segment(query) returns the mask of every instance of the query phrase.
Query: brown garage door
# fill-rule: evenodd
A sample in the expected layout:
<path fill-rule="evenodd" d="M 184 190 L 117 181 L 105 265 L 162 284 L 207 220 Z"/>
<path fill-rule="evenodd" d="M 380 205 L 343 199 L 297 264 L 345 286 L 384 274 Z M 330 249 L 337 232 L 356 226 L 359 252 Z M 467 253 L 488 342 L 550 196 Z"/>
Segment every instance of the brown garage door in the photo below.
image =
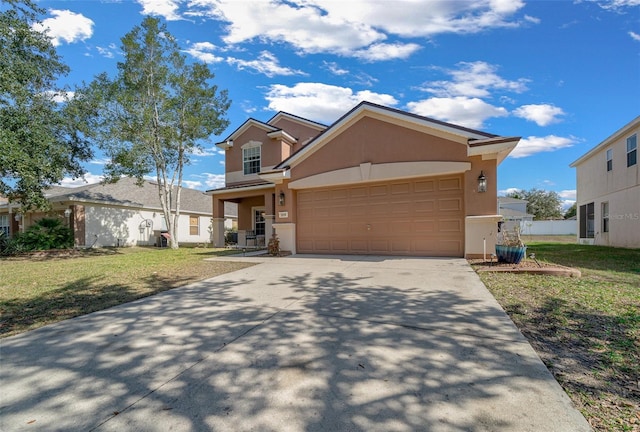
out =
<path fill-rule="evenodd" d="M 302 253 L 361 254 L 436 256 L 464 256 L 464 242 L 463 175 L 459 175 L 353 186 L 302 190 L 298 194 L 297 251 Z"/>

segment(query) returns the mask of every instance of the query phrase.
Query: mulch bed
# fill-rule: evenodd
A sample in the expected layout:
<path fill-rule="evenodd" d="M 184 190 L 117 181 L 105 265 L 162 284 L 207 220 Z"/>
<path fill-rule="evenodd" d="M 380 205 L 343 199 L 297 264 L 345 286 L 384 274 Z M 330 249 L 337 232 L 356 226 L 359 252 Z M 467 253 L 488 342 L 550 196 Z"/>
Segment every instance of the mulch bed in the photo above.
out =
<path fill-rule="evenodd" d="M 578 269 L 527 259 L 522 260 L 519 264 L 505 263 L 494 261 L 485 261 L 480 258 L 475 260 L 468 260 L 477 272 L 490 272 L 519 273 L 560 276 L 571 277 L 581 277 L 581 273 Z"/>

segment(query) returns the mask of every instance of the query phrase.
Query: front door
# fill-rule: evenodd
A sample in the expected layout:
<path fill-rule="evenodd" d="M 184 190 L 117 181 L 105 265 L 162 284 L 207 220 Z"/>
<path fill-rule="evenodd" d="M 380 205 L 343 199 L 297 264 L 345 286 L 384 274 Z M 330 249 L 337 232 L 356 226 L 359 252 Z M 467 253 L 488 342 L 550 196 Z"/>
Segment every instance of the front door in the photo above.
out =
<path fill-rule="evenodd" d="M 253 207 L 253 223 L 254 229 L 256 236 L 265 236 L 265 207 Z"/>

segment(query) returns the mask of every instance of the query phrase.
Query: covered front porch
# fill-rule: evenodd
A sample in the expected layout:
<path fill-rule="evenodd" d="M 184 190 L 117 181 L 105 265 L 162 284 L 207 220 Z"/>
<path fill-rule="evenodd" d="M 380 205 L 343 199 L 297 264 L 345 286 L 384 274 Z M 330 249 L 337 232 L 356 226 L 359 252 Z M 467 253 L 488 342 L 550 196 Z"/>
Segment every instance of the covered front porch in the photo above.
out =
<path fill-rule="evenodd" d="M 273 233 L 273 225 L 275 218 L 275 186 L 269 182 L 264 184 L 249 185 L 225 188 L 216 190 L 210 192 L 213 199 L 213 219 L 212 223 L 214 247 L 225 247 L 224 208 L 224 202 L 235 202 L 238 207 L 238 220 L 237 247 L 248 248 L 258 248 L 265 247 Z"/>

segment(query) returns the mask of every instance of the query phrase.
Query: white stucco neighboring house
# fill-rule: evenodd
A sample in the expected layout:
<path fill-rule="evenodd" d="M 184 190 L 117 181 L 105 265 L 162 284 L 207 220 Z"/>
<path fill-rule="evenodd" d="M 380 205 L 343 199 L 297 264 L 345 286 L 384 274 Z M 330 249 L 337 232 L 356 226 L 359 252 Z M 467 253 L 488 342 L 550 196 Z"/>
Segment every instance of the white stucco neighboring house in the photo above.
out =
<path fill-rule="evenodd" d="M 520 199 L 508 197 L 498 197 L 498 214 L 502 215 L 505 223 L 504 228 L 508 230 L 513 230 L 516 226 L 523 227 L 528 222 L 533 221 L 534 215 L 527 213 L 527 207 L 528 201 Z"/>
<path fill-rule="evenodd" d="M 32 212 L 21 214 L 18 207 L 8 203 L 0 203 L 0 227 L 10 235 L 23 231 L 42 217 L 56 217 L 62 219 L 74 231 L 74 242 L 76 247 L 98 247 L 164 245 L 163 235 L 167 229 L 161 208 L 156 183 L 145 181 L 142 186 L 137 186 L 134 179 L 123 178 L 116 183 L 108 184 L 92 184 L 75 188 L 54 186 L 45 193 L 51 205 L 51 210 L 47 212 Z M 181 192 L 181 205 L 177 231 L 178 241 L 182 244 L 199 244 L 211 242 L 211 224 L 212 210 L 210 197 L 198 190 L 183 188 Z"/>
<path fill-rule="evenodd" d="M 579 243 L 634 248 L 640 248 L 640 171 L 638 163 L 638 138 L 640 134 L 640 116 L 638 116 L 571 164 L 570 166 L 576 168 L 577 182 L 578 237 Z"/>

